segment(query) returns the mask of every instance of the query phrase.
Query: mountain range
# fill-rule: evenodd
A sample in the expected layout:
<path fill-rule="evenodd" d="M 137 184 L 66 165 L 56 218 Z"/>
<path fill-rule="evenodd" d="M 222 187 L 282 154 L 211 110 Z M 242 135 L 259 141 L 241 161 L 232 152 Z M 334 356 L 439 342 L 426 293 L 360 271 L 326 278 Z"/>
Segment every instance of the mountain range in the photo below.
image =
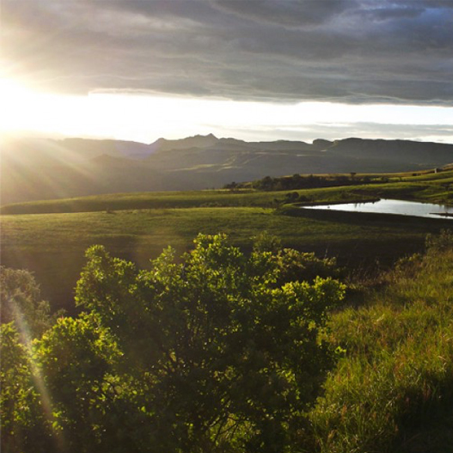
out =
<path fill-rule="evenodd" d="M 295 174 L 414 171 L 444 166 L 453 162 L 453 145 L 402 140 L 375 140 L 354 138 L 332 141 L 319 139 L 309 143 L 297 141 L 248 142 L 231 138 L 218 138 L 211 134 L 204 136 L 199 135 L 178 140 L 168 140 L 161 138 L 150 145 L 129 141 L 70 138 L 61 140 L 17 137 L 4 140 L 1 149 L 1 204 L 46 199 L 124 192 L 179 190 L 194 190 L 223 187 L 227 183 L 248 181 L 270 176 L 281 176 Z"/>

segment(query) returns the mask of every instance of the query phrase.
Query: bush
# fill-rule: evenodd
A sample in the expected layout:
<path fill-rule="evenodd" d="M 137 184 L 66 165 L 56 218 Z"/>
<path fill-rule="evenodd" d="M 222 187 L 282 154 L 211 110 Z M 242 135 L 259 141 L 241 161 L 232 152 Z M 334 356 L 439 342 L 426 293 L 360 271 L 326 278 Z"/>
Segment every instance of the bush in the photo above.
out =
<path fill-rule="evenodd" d="M 41 299 L 39 287 L 33 276 L 29 271 L 12 269 L 0 265 L 0 298 L 2 302 L 1 307 L 1 322 L 4 323 L 14 322 L 21 331 L 22 335 L 27 335 L 29 339 L 40 335 L 52 325 L 59 313 L 51 315 L 49 303 Z"/>
<path fill-rule="evenodd" d="M 284 452 L 302 448 L 306 439 L 307 420 L 304 414 L 307 408 L 315 399 L 333 359 L 328 346 L 322 339 L 328 310 L 342 299 L 345 287 L 334 279 L 316 277 L 311 282 L 301 281 L 294 269 L 307 267 L 316 260 L 287 250 L 277 254 L 257 249 L 248 257 L 229 245 L 225 237 L 199 235 L 192 251 L 176 261 L 173 249 L 168 249 L 153 262 L 150 270 L 138 270 L 132 263 L 111 257 L 100 245 L 87 251 L 88 262 L 77 285 L 76 301 L 87 312 L 75 319 L 62 318 L 34 344 L 34 355 L 52 402 L 52 415 L 47 423 L 65 442 L 66 452 L 108 452 Z"/>

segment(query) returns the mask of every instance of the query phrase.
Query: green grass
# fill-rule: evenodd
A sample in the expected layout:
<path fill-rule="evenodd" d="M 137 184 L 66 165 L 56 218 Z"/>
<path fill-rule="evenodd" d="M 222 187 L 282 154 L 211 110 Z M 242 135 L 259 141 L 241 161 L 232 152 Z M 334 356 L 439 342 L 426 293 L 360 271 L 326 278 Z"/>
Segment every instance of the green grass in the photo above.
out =
<path fill-rule="evenodd" d="M 155 209 L 178 208 L 207 207 L 273 207 L 284 202 L 286 191 L 272 192 L 261 192 L 250 190 L 231 191 L 227 190 L 206 190 L 204 191 L 176 192 L 156 192 L 113 194 L 68 199 L 48 200 L 7 205 L 1 208 L 1 214 L 24 214 L 111 211 L 137 209 Z M 438 173 L 425 173 L 419 176 L 395 175 L 385 175 L 389 182 L 385 183 L 315 189 L 297 190 L 298 194 L 308 200 L 316 202 L 351 201 L 364 198 L 382 197 L 446 203 L 453 204 L 453 171 L 446 171 Z"/>
<path fill-rule="evenodd" d="M 160 250 L 168 244 L 177 248 L 186 247 L 199 232 L 208 233 L 224 232 L 230 235 L 235 244 L 243 246 L 250 242 L 250 238 L 263 230 L 280 237 L 285 244 L 298 246 L 324 244 L 326 248 L 332 243 L 357 239 L 357 235 L 366 236 L 369 240 L 392 236 L 396 239 L 407 236 L 412 238 L 425 235 L 425 228 L 415 226 L 412 231 L 406 231 L 407 219 L 391 216 L 382 222 L 377 220 L 383 217 L 374 217 L 372 222 L 362 221 L 361 217 L 338 214 L 325 218 L 317 212 L 293 211 L 305 217 L 279 215 L 273 209 L 260 208 L 194 208 L 184 209 L 123 210 L 112 213 L 98 212 L 63 214 L 47 214 L 6 216 L 2 217 L 2 243 L 4 252 L 10 246 L 24 250 L 38 251 L 43 248 L 51 252 L 58 252 L 62 250 L 71 251 L 100 242 L 120 249 L 136 244 L 135 248 L 150 247 Z M 436 225 L 438 222 L 429 221 L 425 224 Z M 358 222 L 350 221 L 359 218 Z"/>
<path fill-rule="evenodd" d="M 72 291 L 84 262 L 84 251 L 92 244 L 104 244 L 113 254 L 135 261 L 142 266 L 155 257 L 168 245 L 172 245 L 179 254 L 190 248 L 194 237 L 199 233 L 227 233 L 235 244 L 247 250 L 251 242 L 250 238 L 265 230 L 281 239 L 283 245 L 306 251 L 314 251 L 320 255 L 338 256 L 342 265 L 354 267 L 379 261 L 386 264 L 405 254 L 415 252 L 421 248 L 426 234 L 452 225 L 450 220 L 430 220 L 385 216 L 313 212 L 303 212 L 299 209 L 283 208 L 287 192 L 271 192 L 215 190 L 204 191 L 114 194 L 80 198 L 22 203 L 2 207 L 1 228 L 2 263 L 7 266 L 31 269 L 42 284 L 43 293 L 55 307 L 68 306 L 72 303 Z M 385 175 L 391 182 L 385 183 L 296 191 L 305 203 L 342 202 L 374 199 L 380 197 L 453 202 L 453 193 L 448 183 L 453 176 L 453 171 L 438 173 L 423 173 L 417 176 L 405 174 Z M 275 215 L 275 209 L 280 206 L 278 212 L 285 215 Z"/>
<path fill-rule="evenodd" d="M 192 247 L 192 242 L 198 233 L 227 233 L 234 244 L 250 250 L 252 237 L 263 231 L 280 238 L 283 246 L 339 258 L 339 264 L 364 275 L 367 267 L 378 261 L 387 265 L 402 256 L 423 250 L 426 234 L 453 227 L 451 220 L 429 219 L 386 215 L 309 211 L 289 205 L 282 207 L 286 192 L 260 192 L 200 191 L 107 195 L 67 200 L 54 200 L 6 206 L 2 208 L 1 249 L 2 265 L 33 270 L 41 284 L 43 295 L 55 308 L 66 307 L 70 313 L 74 310 L 72 292 L 85 261 L 84 252 L 91 244 L 104 244 L 113 255 L 133 260 L 142 268 L 170 244 L 180 254 Z M 412 260 L 386 275 L 378 290 L 360 292 L 348 308 L 340 309 L 331 319 L 329 340 L 333 346 L 340 346 L 346 350 L 326 382 L 324 396 L 318 400 L 310 415 L 321 453 L 453 453 L 453 294 L 453 251 L 438 247 L 432 248 L 426 257 Z M 385 197 L 453 204 L 453 171 L 412 176 L 405 174 L 389 176 L 390 181 L 386 183 L 297 191 L 308 202 L 335 202 Z"/>
<path fill-rule="evenodd" d="M 274 197 L 282 194 L 273 194 L 246 190 L 233 192 L 226 190 L 206 190 L 204 191 L 170 192 L 155 192 L 112 194 L 68 199 L 48 200 L 33 202 L 12 204 L 1 208 L 1 214 L 64 213 L 79 212 L 114 211 L 118 210 L 145 209 L 185 208 L 200 207 L 234 207 L 255 206 L 268 207 L 274 205 Z"/>
<path fill-rule="evenodd" d="M 345 354 L 325 384 L 325 394 L 310 413 L 321 453 L 422 453 L 451 453 L 453 449 L 453 280 L 451 272 L 453 265 L 453 248 L 436 247 L 423 258 L 408 260 L 386 276 L 383 288 L 368 297 L 368 304 L 357 309 L 352 308 L 339 311 L 331 320 L 330 342 L 345 349 Z"/>
<path fill-rule="evenodd" d="M 42 284 L 43 294 L 57 307 L 72 305 L 72 291 L 84 262 L 84 251 L 92 244 L 103 244 L 115 255 L 132 260 L 145 267 L 149 259 L 157 257 L 166 246 L 171 245 L 181 254 L 192 246 L 192 241 L 199 232 L 211 234 L 222 232 L 229 235 L 233 243 L 247 250 L 250 246 L 252 237 L 265 230 L 281 239 L 283 245 L 306 251 L 315 251 L 318 255 L 338 256 L 342 265 L 355 266 L 372 263 L 378 260 L 387 263 L 404 254 L 414 252 L 422 246 L 426 233 L 438 231 L 447 221 L 427 221 L 408 226 L 408 219 L 393 216 L 387 217 L 353 216 L 346 214 L 326 217 L 320 212 L 303 212 L 299 209 L 294 211 L 301 217 L 276 214 L 272 208 L 214 208 L 123 210 L 111 213 L 103 212 L 16 215 L 2 216 L 1 241 L 3 264 L 10 267 L 31 269 Z"/>

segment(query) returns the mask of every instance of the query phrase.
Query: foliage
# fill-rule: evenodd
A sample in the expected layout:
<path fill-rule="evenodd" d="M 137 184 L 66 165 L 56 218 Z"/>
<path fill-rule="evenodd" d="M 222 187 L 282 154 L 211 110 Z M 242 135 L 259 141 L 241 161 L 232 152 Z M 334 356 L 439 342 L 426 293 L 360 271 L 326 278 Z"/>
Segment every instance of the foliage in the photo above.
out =
<path fill-rule="evenodd" d="M 139 267 L 147 267 L 150 258 L 156 258 L 168 244 L 176 249 L 178 257 L 190 248 L 194 237 L 200 232 L 207 234 L 226 233 L 233 244 L 248 252 L 252 247 L 250 238 L 265 230 L 279 238 L 283 247 L 315 253 L 319 256 L 337 256 L 339 265 L 350 268 L 374 264 L 377 259 L 384 265 L 389 265 L 400 256 L 423 250 L 426 233 L 431 232 L 436 233 L 452 220 L 425 219 L 403 221 L 396 216 L 388 216 L 381 221 L 377 219 L 370 220 L 351 216 L 339 216 L 333 212 L 324 217 L 313 212 L 303 214 L 301 209 L 294 209 L 305 216 L 279 215 L 270 209 L 237 207 L 233 208 L 204 208 L 126 211 L 116 211 L 115 215 L 109 215 L 104 212 L 34 215 L 14 215 L 1 217 L 2 263 L 11 267 L 25 267 L 32 270 L 40 282 L 44 297 L 52 302 L 52 310 L 61 307 L 74 315 L 73 291 L 84 262 L 84 252 L 91 244 L 103 244 L 113 255 L 135 261 Z"/>
<path fill-rule="evenodd" d="M 1 451 L 7 453 L 19 453 L 37 451 L 35 452 L 46 451 L 50 446 L 50 434 L 46 420 L 46 412 L 41 400 L 39 390 L 33 377 L 32 361 L 30 359 L 30 354 L 26 346 L 19 341 L 19 335 L 12 322 L 1 326 L 1 335 L 0 352 L 1 358 L 0 381 L 1 388 L 0 400 L 2 432 L 1 439 Z"/>
<path fill-rule="evenodd" d="M 57 322 L 34 346 L 35 359 L 39 366 L 39 372 L 45 379 L 46 392 L 49 396 L 52 413 L 49 421 L 65 450 L 77 452 L 93 451 L 93 445 L 98 444 L 99 438 L 116 438 L 115 430 L 120 429 L 120 424 L 113 426 L 103 422 L 106 417 L 106 410 L 113 410 L 110 400 L 114 397 L 114 379 L 108 375 L 111 368 L 120 358 L 121 354 L 107 329 L 100 326 L 95 316 L 83 314 L 76 319 L 70 318 L 60 318 Z M 115 420 L 116 411 L 106 418 L 110 421 Z"/>
<path fill-rule="evenodd" d="M 277 267 L 277 284 L 281 284 L 285 281 L 289 281 L 301 279 L 308 281 L 312 281 L 319 277 L 323 278 L 334 277 L 339 277 L 339 271 L 337 267 L 335 258 L 326 258 L 320 259 L 316 257 L 314 253 L 302 252 L 292 249 L 284 248 L 272 259 L 276 261 Z"/>
<path fill-rule="evenodd" d="M 21 453 L 25 451 L 46 451 L 52 445 L 52 431 L 49 422 L 49 408 L 36 366 L 31 344 L 32 339 L 40 336 L 48 329 L 62 313 L 58 312 L 51 315 L 49 302 L 41 300 L 39 287 L 34 277 L 29 271 L 12 269 L 0 266 L 1 324 L 1 385 L 0 402 L 2 417 L 2 432 L 1 441 L 2 451 L 14 453 Z"/>
<path fill-rule="evenodd" d="M 330 175 L 326 176 L 314 175 L 305 175 L 295 174 L 291 176 L 277 177 L 272 177 L 268 176 L 250 183 L 233 183 L 225 185 L 225 189 L 238 189 L 250 187 L 260 191 L 279 191 L 307 189 L 356 185 L 368 184 L 371 182 L 376 183 L 383 182 L 376 177 L 372 178 L 368 175 L 358 176 L 353 171 L 349 176 L 343 175 Z"/>
<path fill-rule="evenodd" d="M 345 287 L 333 279 L 316 277 L 312 282 L 302 281 L 295 271 L 300 255 L 285 251 L 280 254 L 255 250 L 249 257 L 227 243 L 225 236 L 198 235 L 195 248 L 177 261 L 173 250 L 169 248 L 151 263 L 151 270 L 138 270 L 131 262 L 111 257 L 101 245 L 90 248 L 87 253 L 88 261 L 77 286 L 76 301 L 87 312 L 75 319 L 63 317 L 34 344 L 33 354 L 49 398 L 52 413 L 46 424 L 68 452 L 224 452 L 233 451 L 264 452 L 282 452 L 301 447 L 306 440 L 307 421 L 304 414 L 309 404 L 315 400 L 326 372 L 332 364 L 332 355 L 322 338 L 328 310 L 342 299 Z M 311 256 L 300 265 L 301 269 L 309 263 L 320 264 Z"/>
<path fill-rule="evenodd" d="M 0 265 L 0 298 L 2 302 L 1 307 L 1 323 L 15 322 L 21 330 L 22 333 L 32 338 L 41 334 L 48 328 L 49 328 L 58 314 L 51 316 L 49 302 L 41 300 L 40 291 L 39 287 L 34 277 L 29 271 L 12 269 Z"/>
<path fill-rule="evenodd" d="M 301 213 L 301 209 L 295 208 L 290 215 L 277 215 L 285 212 L 273 210 L 277 205 L 293 203 L 298 193 L 297 202 L 327 203 L 375 200 L 379 197 L 447 203 L 453 203 L 453 170 L 436 173 L 421 172 L 417 177 L 406 174 L 387 174 L 389 182 L 298 190 L 286 193 L 251 189 L 194 191 L 188 192 L 155 192 L 112 194 L 70 199 L 47 200 L 3 206 L 0 219 L 1 260 L 3 264 L 12 267 L 24 267 L 32 270 L 40 282 L 45 298 L 51 301 L 53 310 L 61 307 L 74 314 L 73 289 L 84 261 L 84 251 L 93 244 L 102 244 L 116 256 L 132 260 L 142 267 L 146 266 L 150 257 L 155 259 L 168 244 L 174 247 L 179 255 L 190 248 L 192 239 L 200 232 L 207 234 L 227 233 L 234 244 L 244 249 L 250 250 L 250 237 L 264 230 L 279 237 L 285 247 L 338 257 L 338 262 L 352 267 L 369 265 L 377 260 L 384 265 L 390 265 L 401 256 L 423 250 L 426 233 L 437 233 L 452 221 L 437 219 L 413 219 L 403 222 L 394 216 L 381 217 L 381 221 L 360 216 L 341 216 L 337 213 Z M 371 181 L 384 176 L 375 174 L 357 174 L 354 180 L 367 175 Z M 116 215 L 106 214 L 107 209 Z M 294 219 L 296 211 L 300 216 Z"/>
<path fill-rule="evenodd" d="M 269 234 L 268 231 L 263 231 L 258 234 L 252 238 L 253 240 L 253 250 L 258 253 L 263 252 L 267 252 L 278 253 L 282 246 L 281 240 L 276 236 Z"/>
<path fill-rule="evenodd" d="M 77 301 L 87 312 L 75 318 L 61 318 L 31 346 L 20 343 L 17 331 L 11 323 L 2 325 L 2 367 L 1 371 L 2 451 L 17 453 L 40 452 L 247 452 L 414 453 L 420 451 L 448 453 L 453 442 L 453 341 L 452 277 L 453 253 L 450 230 L 428 238 L 426 255 L 414 255 L 399 261 L 393 270 L 381 277 L 378 289 L 360 307 L 343 309 L 328 318 L 326 312 L 340 300 L 345 288 L 330 277 L 337 275 L 332 261 L 279 247 L 278 241 L 267 233 L 259 234 L 249 257 L 227 243 L 225 236 L 198 236 L 193 250 L 177 261 L 174 250 L 168 249 L 151 264 L 150 270 L 140 270 L 127 261 L 112 257 L 99 245 L 86 252 L 89 259 L 77 288 Z M 333 363 L 332 348 L 337 348 L 338 366 L 329 372 Z"/>
<path fill-rule="evenodd" d="M 389 181 L 383 184 L 374 180 L 384 176 L 379 174 L 355 175 L 354 180 L 366 176 L 376 183 L 299 190 L 286 193 L 251 189 L 194 191 L 188 192 L 151 192 L 102 195 L 69 199 L 47 200 L 3 206 L 0 219 L 1 260 L 4 265 L 15 268 L 24 267 L 32 270 L 40 282 L 45 298 L 51 301 L 53 310 L 61 307 L 74 314 L 73 289 L 84 261 L 84 251 L 93 244 L 101 244 L 117 256 L 132 260 L 142 267 L 147 265 L 149 258 L 156 258 L 165 246 L 170 245 L 180 254 L 190 248 L 193 237 L 200 232 L 207 234 L 227 233 L 235 245 L 250 250 L 250 237 L 264 230 L 279 237 L 284 246 L 338 257 L 338 262 L 350 266 L 365 266 L 377 261 L 387 266 L 403 255 L 422 251 L 426 233 L 437 233 L 452 221 L 447 219 L 411 219 L 406 222 L 394 218 L 368 219 L 362 216 L 341 216 L 336 213 L 301 213 L 301 209 L 295 208 L 290 215 L 274 215 L 285 213 L 273 211 L 277 205 L 293 203 L 298 193 L 297 202 L 323 203 L 354 202 L 361 200 L 374 200 L 380 197 L 452 204 L 453 200 L 453 170 L 436 173 L 420 172 L 415 176 L 408 174 L 385 174 Z M 116 215 L 106 214 L 107 209 Z M 296 211 L 300 216 L 294 219 Z"/>
<path fill-rule="evenodd" d="M 269 234 L 265 231 L 254 237 L 253 258 L 258 262 L 264 261 L 268 267 L 266 270 L 272 269 L 273 276 L 277 287 L 282 285 L 286 282 L 297 281 L 312 281 L 318 277 L 324 278 L 333 277 L 338 278 L 340 274 L 335 258 L 317 258 L 314 253 L 301 252 L 290 248 L 281 248 L 281 243 L 279 239 Z"/>
<path fill-rule="evenodd" d="M 453 230 L 447 229 L 443 229 L 440 234 L 436 235 L 431 234 L 427 235 L 426 242 L 426 248 L 428 253 L 431 254 L 441 253 L 446 250 L 453 249 Z"/>

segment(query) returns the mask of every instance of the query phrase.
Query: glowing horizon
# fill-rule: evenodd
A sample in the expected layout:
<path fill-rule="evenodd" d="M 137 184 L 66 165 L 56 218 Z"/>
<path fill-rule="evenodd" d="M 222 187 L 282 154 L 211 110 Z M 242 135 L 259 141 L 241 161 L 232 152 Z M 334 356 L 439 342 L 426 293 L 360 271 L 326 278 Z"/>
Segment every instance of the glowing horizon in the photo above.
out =
<path fill-rule="evenodd" d="M 39 92 L 10 79 L 0 79 L 0 93 L 3 111 L 0 134 L 24 133 L 56 138 L 73 137 L 126 140 L 150 143 L 161 137 L 175 139 L 212 133 L 219 137 L 231 137 L 247 140 L 275 140 L 282 139 L 311 141 L 317 138 L 338 139 L 350 137 L 417 140 L 453 143 L 453 109 L 439 106 L 417 106 L 386 104 L 345 104 L 330 102 L 277 103 L 163 95 L 111 93 L 92 92 L 85 96 Z"/>

